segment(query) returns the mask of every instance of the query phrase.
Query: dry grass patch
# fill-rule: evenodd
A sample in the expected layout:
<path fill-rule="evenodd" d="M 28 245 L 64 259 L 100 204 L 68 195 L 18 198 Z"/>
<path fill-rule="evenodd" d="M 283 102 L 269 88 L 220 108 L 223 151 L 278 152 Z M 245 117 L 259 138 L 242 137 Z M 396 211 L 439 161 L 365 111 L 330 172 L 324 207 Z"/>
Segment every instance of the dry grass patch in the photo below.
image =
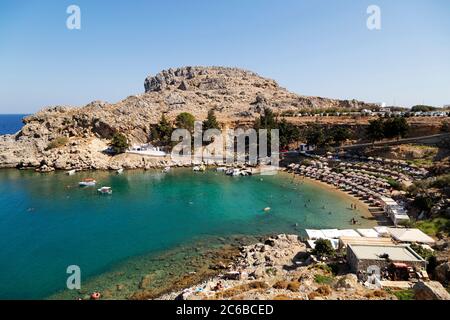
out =
<path fill-rule="evenodd" d="M 375 290 L 370 292 L 369 292 L 364 295 L 365 297 L 369 299 L 374 298 L 383 298 L 387 297 L 387 293 L 385 291 L 381 290 Z"/>
<path fill-rule="evenodd" d="M 49 150 L 62 147 L 66 145 L 69 141 L 69 139 L 68 138 L 64 136 L 61 136 L 56 138 L 47 144 L 46 150 Z"/>
<path fill-rule="evenodd" d="M 231 288 L 227 289 L 221 292 L 216 293 L 215 297 L 218 299 L 225 299 L 234 297 L 240 295 L 249 291 L 256 290 L 261 293 L 262 292 L 263 292 L 270 287 L 269 286 L 266 282 L 259 281 L 256 281 L 241 285 Z"/>
<path fill-rule="evenodd" d="M 293 292 L 298 292 L 300 287 L 300 283 L 298 282 L 292 281 L 291 283 L 290 281 L 287 287 L 287 289 Z"/>
<path fill-rule="evenodd" d="M 319 287 L 319 288 L 312 292 L 308 294 L 308 298 L 311 300 L 314 300 L 315 298 L 327 296 L 331 295 L 332 291 L 332 289 L 327 285 L 323 285 Z"/>
<path fill-rule="evenodd" d="M 309 300 L 313 300 L 318 297 L 320 297 L 320 294 L 316 292 L 312 292 L 308 294 L 308 298 Z"/>
<path fill-rule="evenodd" d="M 277 282 L 272 286 L 274 289 L 287 289 L 289 282 L 285 281 L 286 280 L 282 280 Z"/>
<path fill-rule="evenodd" d="M 296 298 L 285 295 L 278 295 L 274 297 L 273 300 L 283 301 L 288 300 L 288 301 L 291 300 L 304 300 L 300 298 Z"/>
<path fill-rule="evenodd" d="M 315 291 L 322 296 L 329 296 L 332 292 L 331 288 L 327 285 L 322 285 L 324 286 L 321 286 Z"/>

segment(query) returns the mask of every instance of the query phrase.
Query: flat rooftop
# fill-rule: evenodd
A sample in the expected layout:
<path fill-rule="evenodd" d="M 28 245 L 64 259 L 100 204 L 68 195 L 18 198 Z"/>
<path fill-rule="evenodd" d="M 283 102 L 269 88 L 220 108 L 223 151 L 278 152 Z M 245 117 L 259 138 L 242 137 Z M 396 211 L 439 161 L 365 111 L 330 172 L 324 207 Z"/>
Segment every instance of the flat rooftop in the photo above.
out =
<path fill-rule="evenodd" d="M 396 261 L 422 262 L 424 260 L 412 250 L 409 246 L 399 245 L 368 245 L 352 244 L 348 246 L 353 252 L 359 260 L 386 260 L 380 257 L 387 254 L 391 260 Z"/>

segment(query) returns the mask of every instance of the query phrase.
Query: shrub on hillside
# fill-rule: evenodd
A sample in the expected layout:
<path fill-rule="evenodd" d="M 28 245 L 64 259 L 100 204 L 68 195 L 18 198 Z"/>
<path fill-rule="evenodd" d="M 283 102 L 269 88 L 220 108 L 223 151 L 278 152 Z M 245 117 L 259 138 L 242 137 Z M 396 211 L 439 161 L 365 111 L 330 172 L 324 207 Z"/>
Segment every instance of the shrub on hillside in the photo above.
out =
<path fill-rule="evenodd" d="M 433 201 L 431 197 L 427 196 L 419 196 L 414 199 L 413 205 L 421 210 L 429 213 L 433 205 Z"/>
<path fill-rule="evenodd" d="M 46 148 L 46 150 L 49 150 L 61 147 L 67 144 L 69 140 L 67 137 L 63 136 L 56 138 L 50 142 L 49 143 Z"/>

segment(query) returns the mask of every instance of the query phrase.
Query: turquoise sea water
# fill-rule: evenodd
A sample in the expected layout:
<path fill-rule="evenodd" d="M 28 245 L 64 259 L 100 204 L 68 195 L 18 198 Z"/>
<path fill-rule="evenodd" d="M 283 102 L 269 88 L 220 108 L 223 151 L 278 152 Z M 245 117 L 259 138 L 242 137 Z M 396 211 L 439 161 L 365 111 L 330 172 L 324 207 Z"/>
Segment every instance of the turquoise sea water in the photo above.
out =
<path fill-rule="evenodd" d="M 310 184 L 306 184 L 288 174 L 279 174 L 275 176 L 229 177 L 214 171 L 196 174 L 187 169 L 178 169 L 166 174 L 153 171 L 130 171 L 121 175 L 105 172 L 85 172 L 70 176 L 63 173 L 39 174 L 30 171 L 0 170 L 0 298 L 44 298 L 65 288 L 67 276 L 66 269 L 69 265 L 80 265 L 83 280 L 114 269 L 115 265 L 135 257 L 169 250 L 186 242 L 211 236 L 246 235 L 262 235 L 285 232 L 296 233 L 305 228 L 348 227 L 351 218 L 360 216 L 361 212 L 348 210 L 349 200 Z M 86 177 L 94 177 L 98 182 L 98 186 L 112 186 L 113 194 L 109 196 L 98 195 L 96 188 L 78 188 L 78 181 Z M 262 210 L 267 207 L 272 208 L 268 214 Z"/>

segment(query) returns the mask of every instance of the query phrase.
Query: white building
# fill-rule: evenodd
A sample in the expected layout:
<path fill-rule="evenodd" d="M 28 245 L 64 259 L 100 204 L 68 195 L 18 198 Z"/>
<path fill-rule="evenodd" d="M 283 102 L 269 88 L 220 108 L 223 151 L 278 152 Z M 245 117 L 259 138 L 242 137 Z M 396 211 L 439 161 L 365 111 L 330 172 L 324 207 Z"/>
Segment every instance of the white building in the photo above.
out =
<path fill-rule="evenodd" d="M 385 197 L 381 197 L 380 199 L 383 209 L 385 212 L 390 218 L 396 226 L 401 225 L 403 225 L 410 221 L 410 219 L 405 209 L 401 206 L 395 201 L 391 198 Z"/>
<path fill-rule="evenodd" d="M 166 155 L 167 154 L 158 147 L 154 147 L 153 145 L 149 144 L 145 144 L 143 145 L 136 145 L 129 149 L 126 153 L 143 155 L 147 156 L 160 157 L 165 157 Z"/>

